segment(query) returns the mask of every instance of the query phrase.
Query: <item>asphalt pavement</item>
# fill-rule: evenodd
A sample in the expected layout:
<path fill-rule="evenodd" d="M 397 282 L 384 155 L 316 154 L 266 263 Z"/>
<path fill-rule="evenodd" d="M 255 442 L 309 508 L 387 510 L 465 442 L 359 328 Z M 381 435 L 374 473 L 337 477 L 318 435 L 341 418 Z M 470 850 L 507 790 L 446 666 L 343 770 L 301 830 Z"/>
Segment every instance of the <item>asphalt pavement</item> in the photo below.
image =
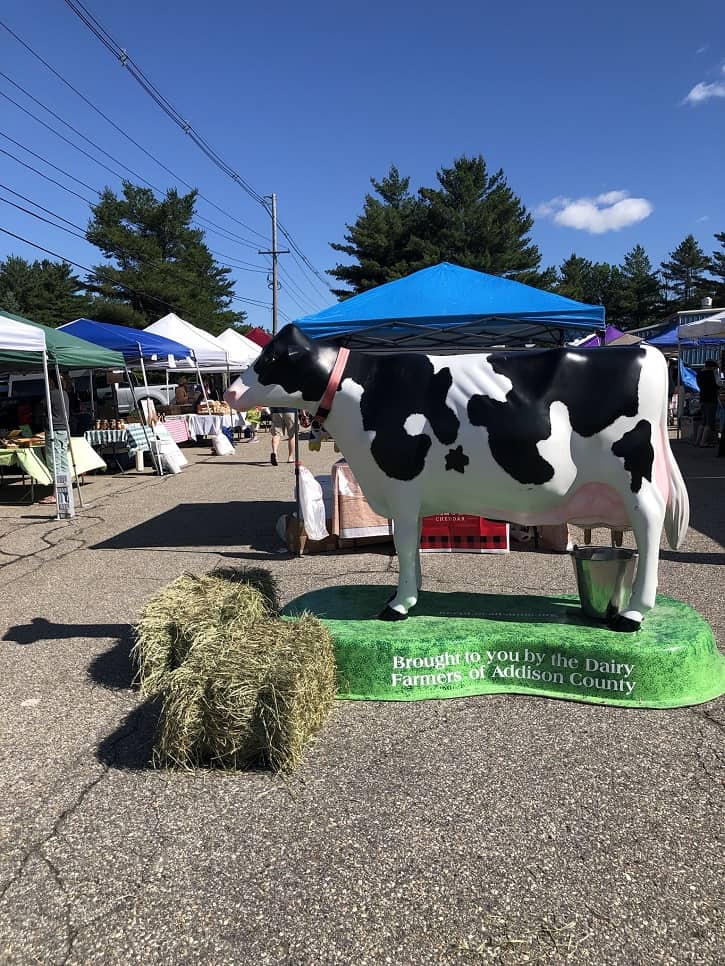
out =
<path fill-rule="evenodd" d="M 286 779 L 262 771 L 177 773 L 153 770 L 149 760 L 158 710 L 131 686 L 131 629 L 147 597 L 181 572 L 252 562 L 270 567 L 280 580 L 284 601 L 313 588 L 343 583 L 396 583 L 396 562 L 387 548 L 297 559 L 284 552 L 274 527 L 293 499 L 293 466 L 268 464 L 269 438 L 238 445 L 234 457 L 212 457 L 203 445 L 187 450 L 192 463 L 180 475 L 161 479 L 148 473 L 96 477 L 83 487 L 85 507 L 71 523 L 48 518 L 47 507 L 0 507 L 0 964 L 250 963 L 335 964 L 709 964 L 723 963 L 723 701 L 668 711 L 614 708 L 514 695 L 409 703 L 339 702 L 296 776 Z M 698 608 L 725 647 L 725 462 L 709 450 L 674 444 L 691 493 L 692 527 L 683 550 L 662 552 L 659 589 Z M 504 555 L 426 555 L 423 582 L 428 589 L 557 594 L 576 591 L 569 556 L 523 550 Z M 316 472 L 326 472 L 335 458 L 329 445 L 303 459 Z"/>

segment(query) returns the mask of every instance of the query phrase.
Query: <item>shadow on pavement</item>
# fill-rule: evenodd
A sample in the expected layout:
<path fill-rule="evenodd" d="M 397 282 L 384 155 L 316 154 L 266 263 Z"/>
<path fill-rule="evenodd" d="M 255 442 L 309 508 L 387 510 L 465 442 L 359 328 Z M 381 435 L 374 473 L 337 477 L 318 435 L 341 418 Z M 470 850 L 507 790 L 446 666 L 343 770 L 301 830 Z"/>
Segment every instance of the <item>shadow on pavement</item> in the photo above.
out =
<path fill-rule="evenodd" d="M 107 688 L 114 690 L 126 690 L 132 687 L 135 679 L 135 670 L 131 656 L 131 651 L 134 641 L 134 633 L 132 625 L 115 625 L 119 628 L 116 634 L 118 639 L 111 649 L 96 656 L 88 667 L 88 673 L 93 681 Z"/>
<path fill-rule="evenodd" d="M 279 543 L 274 527 L 278 517 L 290 510 L 290 503 L 279 501 L 257 501 L 251 508 L 249 503 L 237 502 L 181 504 L 164 513 L 93 546 L 92 549 L 118 550 L 123 549 L 172 548 L 202 546 L 222 547 L 248 545 L 255 549 L 273 552 Z"/>
<path fill-rule="evenodd" d="M 132 627 L 127 624 L 60 624 L 49 621 L 44 618 L 33 618 L 30 624 L 16 625 L 9 628 L 1 640 L 17 643 L 24 646 L 34 644 L 40 641 L 46 641 L 82 638 L 116 638 L 120 640 L 126 639 L 131 640 Z"/>
<path fill-rule="evenodd" d="M 152 754 L 160 713 L 161 703 L 160 699 L 149 699 L 131 711 L 117 729 L 101 741 L 96 748 L 96 759 L 110 768 L 121 770 L 147 770 L 152 768 Z"/>

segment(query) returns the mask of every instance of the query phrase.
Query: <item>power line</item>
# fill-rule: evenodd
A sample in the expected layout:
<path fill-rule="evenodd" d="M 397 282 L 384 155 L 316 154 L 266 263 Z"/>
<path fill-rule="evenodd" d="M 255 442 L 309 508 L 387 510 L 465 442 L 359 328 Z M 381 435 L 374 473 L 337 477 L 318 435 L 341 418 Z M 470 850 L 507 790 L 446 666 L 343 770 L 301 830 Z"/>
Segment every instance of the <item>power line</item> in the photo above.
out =
<path fill-rule="evenodd" d="M 72 227 L 77 229 L 82 232 L 86 231 L 82 227 L 77 225 L 51 210 L 44 207 L 38 203 L 16 191 L 8 186 L 0 183 L 0 187 L 27 202 L 58 219 L 65 222 Z"/>
<path fill-rule="evenodd" d="M 68 88 L 80 98 L 98 115 L 102 118 L 127 140 L 169 174 L 178 182 L 190 189 L 195 187 L 177 174 L 143 145 L 134 138 L 71 83 L 57 70 L 4 22 L 0 19 L 0 25 L 24 48 Z M 234 216 L 199 191 L 198 194 L 201 199 L 232 221 L 261 238 L 266 239 L 265 235 Z"/>
<path fill-rule="evenodd" d="M 7 204 L 44 222 L 69 234 L 86 241 L 85 235 L 63 226 L 59 225 L 47 218 L 32 211 L 5 198 L 0 195 L 0 202 Z"/>
<path fill-rule="evenodd" d="M 35 152 L 20 142 L 11 137 L 1 130 L 0 135 L 8 141 L 25 151 L 29 154 L 83 187 L 94 193 L 98 194 L 97 190 L 92 186 L 66 171 Z M 84 198 L 82 200 L 88 201 L 89 205 L 96 203 Z M 9 152 L 6 151 L 2 152 L 12 157 Z"/>
<path fill-rule="evenodd" d="M 42 172 L 32 166 L 27 164 L 11 153 L 0 148 L 0 152 L 10 157 L 18 163 L 28 168 L 38 174 L 45 179 L 50 181 L 69 193 L 91 204 L 92 202 L 71 189 L 50 178 Z M 56 218 L 67 223 L 80 231 L 84 231 L 81 227 L 69 221 L 55 212 L 43 206 L 29 198 L 4 185 L 0 185 L 2 187 L 18 197 L 19 197 Z M 253 265 L 252 268 L 243 268 L 240 266 L 233 266 L 241 268 L 239 270 L 264 272 L 266 273 L 267 269 Z M 14 205 L 14 207 L 17 207 L 21 210 L 25 211 L 29 214 L 39 217 L 34 213 L 27 210 L 20 206 Z M 240 296 L 235 295 L 229 297 L 245 301 L 249 301 Z M 57 169 L 59 170 L 68 177 L 73 178 L 73 176 L 61 169 Z M 269 303 L 258 302 L 259 304 L 264 306 L 269 307 Z M 137 259 L 140 261 L 151 264 L 150 260 Z M 228 258 L 227 256 L 217 252 L 221 257 Z M 40 158 L 46 163 L 51 164 L 46 159 Z M 81 237 L 85 240 L 87 240 L 86 236 L 84 233 Z M 13 143 L 20 144 L 12 139 L 8 138 L 8 140 L 12 140 Z M 8 137 L 1 132 L 0 132 L 0 136 Z M 59 224 L 53 227 L 62 228 Z M 90 186 L 86 185 L 91 190 L 95 190 Z M 24 150 L 30 150 L 21 145 Z M 154 262 L 154 264 L 162 264 L 159 262 Z M 9 205 L 14 203 L 7 201 Z M 253 263 L 241 263 L 250 265 Z M 76 234 L 73 232 L 68 232 L 71 234 Z M 49 224 L 53 224 L 52 222 L 48 222 Z M 209 249 L 210 253 L 213 250 Z M 41 157 L 39 155 L 34 156 Z"/>
<path fill-rule="evenodd" d="M 59 182 L 18 158 L 16 156 L 0 147 L 0 153 L 4 154 L 23 166 L 27 168 L 46 180 L 60 187 L 67 192 L 84 201 L 92 206 L 93 202 Z M 5 136 L 0 133 L 0 136 Z"/>
<path fill-rule="evenodd" d="M 97 150 L 124 169 L 135 178 L 143 182 L 151 188 L 158 196 L 163 197 L 164 193 L 160 188 L 116 158 L 91 139 L 78 130 L 70 123 L 49 108 L 22 87 L 10 79 L 7 75 L 0 71 L 0 75 L 11 83 L 24 94 Z M 90 154 L 18 102 L 1 90 L 0 96 L 5 98 L 20 110 L 76 150 L 123 182 L 124 176 Z M 229 241 L 255 249 L 257 244 L 219 226 L 214 222 L 197 214 L 197 219 L 206 221 L 217 228 L 205 228 L 201 229 L 217 234 Z"/>
<path fill-rule="evenodd" d="M 218 153 L 205 138 L 196 132 L 190 123 L 153 84 L 129 55 L 127 51 L 119 45 L 103 26 L 79 0 L 65 0 L 66 4 L 81 21 L 99 40 L 130 74 L 141 87 L 164 112 L 196 145 L 210 160 L 232 180 L 236 182 L 251 198 L 259 203 L 271 215 L 271 211 L 265 198 L 258 192 L 227 162 Z M 324 278 L 305 255 L 284 226 L 280 225 L 280 230 L 304 265 L 330 290 Z"/>
<path fill-rule="evenodd" d="M 116 278 L 108 275 L 107 271 L 100 267 L 93 269 L 63 255 L 38 244 L 18 234 L 0 226 L 1 232 L 20 241 L 61 261 L 87 272 L 91 279 L 94 275 L 104 281 L 104 274 L 108 282 L 124 290 L 151 300 L 163 306 L 168 310 L 176 310 L 175 306 L 166 300 L 139 290 L 127 285 Z M 266 308 L 270 308 L 270 303 L 265 303 L 260 300 L 231 295 L 230 299 Z M 0 199 L 10 204 L 6 199 Z"/>

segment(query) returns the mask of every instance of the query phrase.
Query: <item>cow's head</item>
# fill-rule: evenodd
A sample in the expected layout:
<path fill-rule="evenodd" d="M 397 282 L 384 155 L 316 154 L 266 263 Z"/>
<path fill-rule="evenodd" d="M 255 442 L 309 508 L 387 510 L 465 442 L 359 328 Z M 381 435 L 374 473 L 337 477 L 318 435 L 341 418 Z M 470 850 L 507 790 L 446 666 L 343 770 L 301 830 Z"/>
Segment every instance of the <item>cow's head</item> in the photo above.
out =
<path fill-rule="evenodd" d="M 315 409 L 324 393 L 335 362 L 337 351 L 335 347 L 310 340 L 299 328 L 291 324 L 284 327 L 265 347 L 253 365 L 236 380 L 232 384 L 225 394 L 225 399 L 232 408 L 243 411 L 258 406 L 285 406 L 292 409 Z"/>

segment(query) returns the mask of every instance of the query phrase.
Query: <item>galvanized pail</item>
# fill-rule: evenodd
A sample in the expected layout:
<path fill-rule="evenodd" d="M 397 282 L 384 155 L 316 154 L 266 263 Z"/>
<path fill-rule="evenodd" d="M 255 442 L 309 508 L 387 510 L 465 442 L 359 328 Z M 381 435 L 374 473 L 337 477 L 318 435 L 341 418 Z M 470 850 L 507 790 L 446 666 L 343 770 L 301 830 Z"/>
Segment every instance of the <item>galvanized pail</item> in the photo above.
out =
<path fill-rule="evenodd" d="M 637 551 L 627 549 L 604 547 L 575 547 L 572 553 L 582 610 L 590 617 L 601 620 L 625 609 L 631 595 L 637 558 Z"/>

